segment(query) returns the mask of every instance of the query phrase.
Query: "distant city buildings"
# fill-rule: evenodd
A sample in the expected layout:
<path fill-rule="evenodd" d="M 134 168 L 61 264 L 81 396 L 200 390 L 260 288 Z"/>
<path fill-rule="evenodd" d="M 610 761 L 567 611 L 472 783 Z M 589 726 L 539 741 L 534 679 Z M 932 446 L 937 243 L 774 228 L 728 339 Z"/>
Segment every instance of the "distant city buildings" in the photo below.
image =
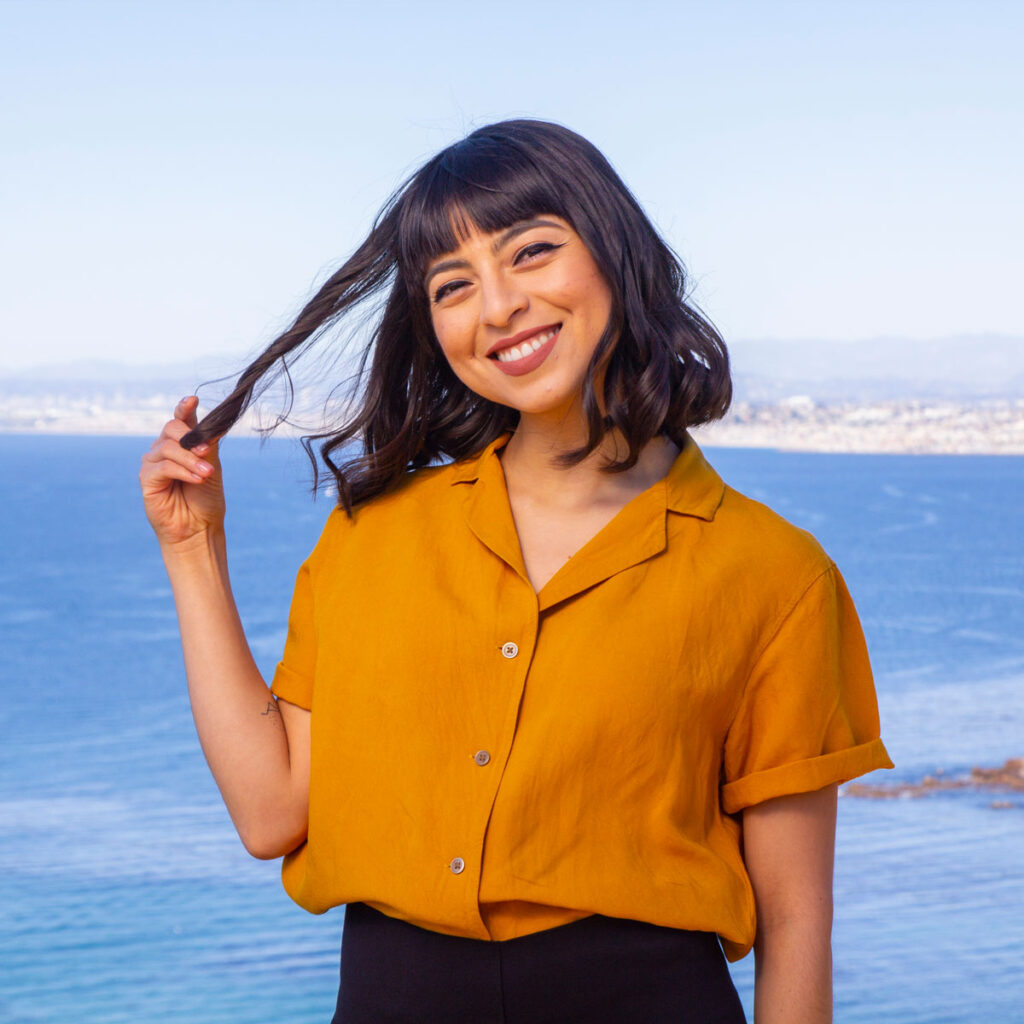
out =
<path fill-rule="evenodd" d="M 724 421 L 694 430 L 694 436 L 702 445 L 836 452 L 1007 454 L 1024 454 L 1024 399 L 935 400 L 919 399 L 860 402 L 820 402 L 808 396 L 794 396 L 771 402 L 737 402 Z M 175 394 L 90 393 L 85 389 L 74 393 L 63 392 L 18 394 L 15 390 L 0 394 L 0 433 L 28 433 L 156 436 L 181 395 Z M 253 433 L 260 422 L 258 409 L 238 427 L 241 432 Z M 274 419 L 270 407 L 262 422 L 269 425 Z M 282 432 L 294 434 L 298 432 L 287 428 Z"/>
<path fill-rule="evenodd" d="M 1024 399 L 932 400 L 923 399 L 822 403 L 803 395 L 768 403 L 737 402 L 724 421 L 695 430 L 694 435 L 702 444 L 735 447 L 767 447 L 780 449 L 834 452 L 1004 454 L 1024 454 Z"/>

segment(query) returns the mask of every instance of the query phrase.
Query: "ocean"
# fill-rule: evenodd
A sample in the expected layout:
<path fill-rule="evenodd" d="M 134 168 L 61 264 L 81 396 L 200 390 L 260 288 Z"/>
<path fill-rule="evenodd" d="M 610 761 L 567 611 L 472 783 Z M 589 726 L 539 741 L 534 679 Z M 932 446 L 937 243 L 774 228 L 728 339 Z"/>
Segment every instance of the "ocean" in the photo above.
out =
<path fill-rule="evenodd" d="M 281 890 L 277 864 L 253 861 L 242 851 L 203 760 L 189 714 L 171 595 L 138 497 L 137 474 L 144 439 L 0 435 L 0 648 L 7 682 L 0 714 L 0 1022 L 297 1024 L 330 1020 L 336 991 L 342 910 L 314 918 L 292 904 Z M 708 449 L 708 457 L 728 482 L 814 532 L 841 568 L 859 608 L 875 667 L 884 739 L 898 768 L 866 781 L 911 781 L 939 772 L 954 777 L 1024 754 L 1024 457 L 797 454 L 758 450 Z M 1024 1021 L 1024 795 L 964 788 L 915 799 L 841 798 L 836 871 L 835 986 L 838 1023 L 955 1024 Z M 317 537 L 331 502 L 310 500 L 308 463 L 295 442 L 230 439 L 224 444 L 230 563 L 240 610 L 257 659 L 268 677 L 281 652 L 295 571 Z M 752 957 L 732 968 L 750 1016 Z"/>

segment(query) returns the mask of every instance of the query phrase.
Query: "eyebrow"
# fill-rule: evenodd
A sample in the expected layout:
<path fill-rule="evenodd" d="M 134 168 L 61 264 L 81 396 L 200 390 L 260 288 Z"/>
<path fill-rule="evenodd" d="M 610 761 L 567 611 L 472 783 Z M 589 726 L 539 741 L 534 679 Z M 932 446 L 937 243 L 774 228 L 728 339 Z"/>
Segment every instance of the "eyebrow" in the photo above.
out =
<path fill-rule="evenodd" d="M 537 217 L 518 222 L 507 229 L 495 241 L 491 249 L 496 254 L 512 240 L 527 231 L 537 227 L 563 228 L 561 224 L 543 218 Z M 428 286 L 430 281 L 435 275 L 451 270 L 464 269 L 469 266 L 468 261 L 459 259 L 448 259 L 440 262 L 431 267 L 424 279 L 424 287 Z"/>

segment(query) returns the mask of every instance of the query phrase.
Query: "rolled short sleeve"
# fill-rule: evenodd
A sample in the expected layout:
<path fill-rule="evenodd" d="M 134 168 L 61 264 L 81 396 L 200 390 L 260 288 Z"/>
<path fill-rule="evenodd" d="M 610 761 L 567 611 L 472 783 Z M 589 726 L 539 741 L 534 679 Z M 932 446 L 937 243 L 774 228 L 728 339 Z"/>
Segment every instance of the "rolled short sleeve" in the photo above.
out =
<path fill-rule="evenodd" d="M 308 559 L 300 568 L 297 577 L 289 615 L 288 631 L 282 658 L 276 668 L 271 688 L 274 696 L 308 710 L 312 708 L 313 686 L 317 649 L 314 620 L 313 591 L 310 563 Z"/>
<path fill-rule="evenodd" d="M 809 792 L 892 764 L 880 739 L 876 696 L 864 638 L 854 606 L 841 575 L 833 565 L 810 585 L 785 616 L 756 661 L 726 739 L 724 757 L 724 782 L 721 793 L 723 807 L 729 814 L 780 795 Z"/>

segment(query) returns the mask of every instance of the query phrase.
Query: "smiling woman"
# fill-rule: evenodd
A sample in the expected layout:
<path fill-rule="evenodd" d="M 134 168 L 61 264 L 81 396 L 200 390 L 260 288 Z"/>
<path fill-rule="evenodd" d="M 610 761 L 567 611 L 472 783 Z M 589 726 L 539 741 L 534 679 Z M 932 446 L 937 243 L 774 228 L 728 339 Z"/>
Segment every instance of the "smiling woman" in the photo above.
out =
<path fill-rule="evenodd" d="M 741 1022 L 744 1016 L 724 962 L 756 948 L 758 1024 L 826 1022 L 831 1018 L 831 878 L 836 784 L 890 762 L 880 741 L 873 683 L 856 615 L 838 570 L 812 538 L 723 484 L 687 431 L 724 413 L 731 399 L 727 352 L 716 330 L 687 302 L 683 269 L 602 155 L 572 131 L 540 121 L 512 121 L 483 128 L 438 154 L 397 191 L 360 247 L 201 423 L 189 396 L 142 461 L 141 484 L 177 601 L 192 706 L 202 746 L 244 844 L 256 857 L 284 856 L 283 884 L 312 913 L 347 904 L 335 1024 L 406 1021 Z M 235 610 L 227 570 L 217 444 L 268 376 L 327 339 L 333 322 L 378 292 L 386 294 L 351 417 L 318 438 L 340 502 L 297 578 L 284 653 L 269 689 L 258 675 Z"/>
<path fill-rule="evenodd" d="M 548 217 L 524 221 L 503 232 L 486 233 L 468 227 L 455 253 L 433 265 L 426 276 L 431 285 L 431 318 L 439 346 L 452 369 L 466 387 L 482 397 L 524 413 L 565 418 L 581 403 L 590 366 L 611 316 L 612 293 L 579 235 L 563 219 Z M 524 327 L 510 334 L 512 325 Z M 604 393 L 598 378 L 598 393 Z"/>

